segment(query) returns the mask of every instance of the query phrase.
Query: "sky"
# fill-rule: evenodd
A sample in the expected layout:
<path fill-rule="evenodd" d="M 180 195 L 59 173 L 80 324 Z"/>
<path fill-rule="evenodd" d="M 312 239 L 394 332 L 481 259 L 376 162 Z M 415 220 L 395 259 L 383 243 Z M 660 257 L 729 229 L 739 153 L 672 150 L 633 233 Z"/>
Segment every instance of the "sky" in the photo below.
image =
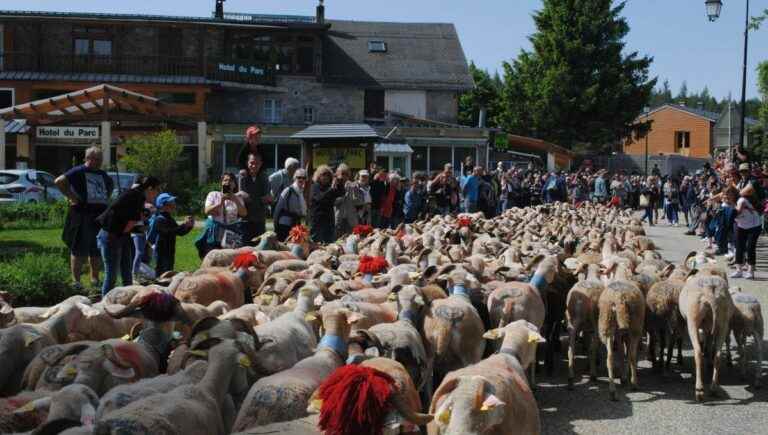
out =
<path fill-rule="evenodd" d="M 734 99 L 740 99 L 743 50 L 745 0 L 725 0 L 720 20 L 712 23 L 707 20 L 704 0 L 627 0 L 624 12 L 631 29 L 627 39 L 627 49 L 654 57 L 650 75 L 659 77 L 659 84 L 667 78 L 675 95 L 685 80 L 690 92 L 697 92 L 707 86 L 714 97 L 724 98 L 731 94 Z M 541 0 L 326 0 L 326 18 L 336 19 L 417 22 L 448 22 L 456 25 L 467 59 L 492 72 L 502 71 L 501 63 L 515 58 L 521 50 L 531 48 L 527 37 L 535 31 L 531 14 L 541 7 Z M 210 16 L 215 4 L 214 0 L 134 0 L 123 2 L 96 0 L 26 0 L 21 3 L 6 3 L 1 9 L 21 8 L 30 10 L 129 13 L 198 16 Z M 225 4 L 225 11 L 255 13 L 313 15 L 318 0 L 228 0 Z M 760 61 L 768 60 L 768 21 L 761 30 L 750 32 L 747 97 L 758 97 L 755 68 Z M 753 2 L 754 14 L 768 6 L 766 2 Z"/>

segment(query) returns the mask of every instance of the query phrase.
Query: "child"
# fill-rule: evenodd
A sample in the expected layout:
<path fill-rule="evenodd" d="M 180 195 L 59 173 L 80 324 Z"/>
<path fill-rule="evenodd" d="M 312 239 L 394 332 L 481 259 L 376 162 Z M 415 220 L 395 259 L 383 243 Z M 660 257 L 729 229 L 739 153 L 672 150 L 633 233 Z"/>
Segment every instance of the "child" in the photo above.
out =
<path fill-rule="evenodd" d="M 192 216 L 188 216 L 186 220 L 183 224 L 179 225 L 172 216 L 176 208 L 175 197 L 167 193 L 161 193 L 156 200 L 156 205 L 158 210 L 152 222 L 150 232 L 156 231 L 157 237 L 155 248 L 155 256 L 157 260 L 156 267 L 156 275 L 159 276 L 165 272 L 173 270 L 175 261 L 176 237 L 188 234 L 194 226 L 194 220 Z"/>
<path fill-rule="evenodd" d="M 142 221 L 135 225 L 131 232 L 131 236 L 133 244 L 133 261 L 132 270 L 134 283 L 142 282 L 142 276 L 147 274 L 146 265 L 149 264 L 152 256 L 147 247 L 147 236 L 146 232 L 151 216 L 151 211 L 146 207 L 142 213 Z M 149 278 L 155 278 L 150 274 Z"/>

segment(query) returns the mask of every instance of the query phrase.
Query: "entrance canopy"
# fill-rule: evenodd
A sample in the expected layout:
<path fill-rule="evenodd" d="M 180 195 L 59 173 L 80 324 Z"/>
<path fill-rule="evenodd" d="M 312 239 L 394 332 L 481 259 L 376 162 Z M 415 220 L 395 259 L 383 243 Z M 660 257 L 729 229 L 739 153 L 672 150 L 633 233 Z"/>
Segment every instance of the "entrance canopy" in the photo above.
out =
<path fill-rule="evenodd" d="M 373 143 L 380 139 L 379 134 L 370 126 L 366 124 L 319 124 L 311 126 L 292 135 L 291 139 L 300 139 L 303 143 L 303 155 L 305 159 L 304 166 L 310 170 L 322 164 L 327 164 L 331 166 L 335 166 L 341 163 L 345 163 L 354 169 L 366 169 L 374 157 Z"/>
<path fill-rule="evenodd" d="M 166 121 L 170 118 L 189 117 L 184 111 L 174 105 L 165 103 L 153 97 L 133 92 L 116 86 L 102 84 L 93 87 L 27 103 L 17 105 L 0 110 L 0 118 L 7 121 L 15 119 L 26 119 L 27 123 L 39 125 L 60 122 L 68 122 L 94 120 L 101 121 L 110 119 L 110 112 L 122 112 L 120 119 L 125 119 L 126 113 L 140 115 L 141 119 L 154 118 L 161 118 Z"/>
<path fill-rule="evenodd" d="M 379 139 L 379 135 L 373 128 L 366 124 L 320 124 L 313 125 L 290 136 L 295 139 L 300 139 L 305 142 L 352 142 L 365 143 L 372 142 Z"/>

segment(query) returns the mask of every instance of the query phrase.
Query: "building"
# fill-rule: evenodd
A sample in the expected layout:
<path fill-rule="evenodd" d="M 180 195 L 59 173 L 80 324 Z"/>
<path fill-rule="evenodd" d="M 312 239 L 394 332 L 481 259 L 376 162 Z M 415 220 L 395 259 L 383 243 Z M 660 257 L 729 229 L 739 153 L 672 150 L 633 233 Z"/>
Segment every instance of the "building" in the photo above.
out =
<path fill-rule="evenodd" d="M 739 140 L 741 121 L 741 116 L 736 104 L 730 104 L 722 112 L 714 128 L 715 132 L 714 143 L 715 152 L 728 151 L 732 145 L 744 143 L 749 147 L 750 143 L 750 136 L 749 131 L 754 127 L 758 125 L 758 121 L 749 117 L 745 118 L 745 123 L 747 128 L 745 131 L 745 137 L 743 142 Z"/>
<path fill-rule="evenodd" d="M 648 155 L 676 155 L 700 158 L 710 158 L 716 150 L 726 151 L 730 144 L 738 144 L 740 119 L 735 108 L 718 113 L 695 109 L 683 105 L 665 104 L 642 115 L 636 119 L 636 123 L 651 121 L 651 129 L 646 138 L 633 136 L 624 140 L 623 145 L 624 154 L 641 155 L 646 154 L 646 141 Z M 757 121 L 747 118 L 747 127 L 755 125 Z"/>
<path fill-rule="evenodd" d="M 7 135 L 0 139 L 0 145 L 7 145 L 4 166 L 14 166 L 17 161 L 57 174 L 81 159 L 86 146 L 110 143 L 109 164 L 114 164 L 122 152 L 121 143 L 130 135 L 173 128 L 184 146 L 190 169 L 202 182 L 210 172 L 215 175 L 238 167 L 237 157 L 244 144 L 243 132 L 248 125 L 259 124 L 264 129 L 262 149 L 268 170 L 276 170 L 289 155 L 307 160 L 301 138 L 293 137 L 311 125 L 366 124 L 374 128 L 381 139 L 373 146 L 377 163 L 409 173 L 414 170 L 436 170 L 471 155 L 478 163 L 487 161 L 488 129 L 457 126 L 459 94 L 474 86 L 456 30 L 453 24 L 338 21 L 326 19 L 322 1 L 312 16 L 291 16 L 232 13 L 219 10 L 210 17 L 188 17 L 112 14 L 0 11 L 0 107 L 13 107 L 3 113 Z M 98 99 L 88 99 L 78 92 L 108 84 L 105 110 Z M 90 127 L 86 136 L 66 136 L 67 127 Z M 353 155 L 345 143 L 335 150 L 336 155 Z M 131 96 L 133 106 L 112 90 Z M 57 109 L 56 105 L 66 105 L 66 114 Z M 46 113 L 35 111 L 45 102 Z"/>

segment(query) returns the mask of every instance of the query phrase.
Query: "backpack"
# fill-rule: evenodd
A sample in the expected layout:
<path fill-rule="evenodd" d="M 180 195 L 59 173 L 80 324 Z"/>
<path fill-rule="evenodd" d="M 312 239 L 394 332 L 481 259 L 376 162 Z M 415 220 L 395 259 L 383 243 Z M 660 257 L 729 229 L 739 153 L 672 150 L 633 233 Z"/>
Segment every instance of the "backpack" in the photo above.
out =
<path fill-rule="evenodd" d="M 147 233 L 146 237 L 147 241 L 150 245 L 155 245 L 159 238 L 159 232 L 157 228 L 157 221 L 160 217 L 159 213 L 154 213 L 149 219 L 149 224 Z"/>

